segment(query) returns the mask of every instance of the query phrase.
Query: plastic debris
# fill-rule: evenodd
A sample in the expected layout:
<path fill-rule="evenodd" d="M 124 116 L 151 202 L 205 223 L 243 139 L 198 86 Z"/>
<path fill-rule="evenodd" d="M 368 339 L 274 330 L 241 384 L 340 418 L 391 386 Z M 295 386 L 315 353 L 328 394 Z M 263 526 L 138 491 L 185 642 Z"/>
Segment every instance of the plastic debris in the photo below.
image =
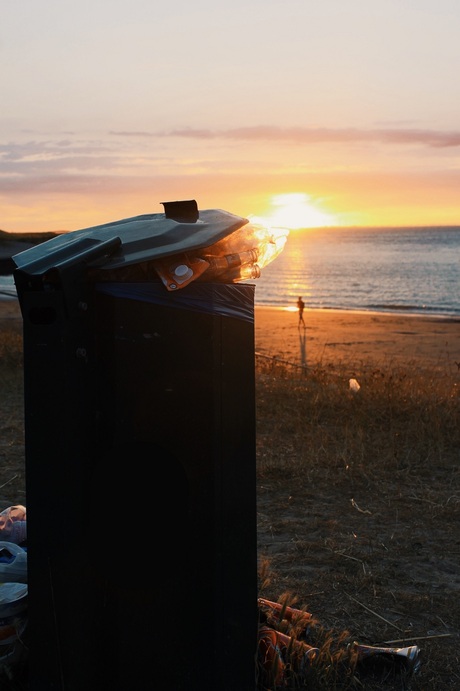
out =
<path fill-rule="evenodd" d="M 275 688 L 291 688 L 289 681 L 296 682 L 292 688 L 299 688 L 308 677 L 313 665 L 320 663 L 322 657 L 321 648 L 315 646 L 315 627 L 319 624 L 309 612 L 290 607 L 285 604 L 258 598 L 259 616 L 259 638 L 258 659 L 261 676 L 259 687 L 264 691 L 271 691 Z M 406 680 L 420 670 L 421 663 L 419 646 L 413 645 L 401 648 L 363 645 L 355 641 L 341 649 L 341 658 L 344 663 L 348 659 L 349 668 L 361 674 L 379 670 L 384 665 L 388 665 L 397 673 L 401 672 Z"/>
<path fill-rule="evenodd" d="M 5 541 L 0 541 L 0 583 L 28 583 L 27 558 L 27 551 L 17 544 Z"/>
<path fill-rule="evenodd" d="M 349 388 L 351 391 L 355 393 L 359 391 L 361 387 L 357 380 L 355 378 L 351 378 L 350 380 L 349 378 Z"/>
<path fill-rule="evenodd" d="M 9 507 L 0 513 L 0 540 L 14 543 L 19 545 L 26 542 L 27 536 L 26 525 L 26 516 L 27 514 L 26 507 L 18 504 Z"/>
<path fill-rule="evenodd" d="M 153 265 L 158 275 L 168 291 L 174 291 L 184 287 L 194 280 L 232 283 L 259 278 L 264 267 L 275 259 L 283 251 L 289 232 L 286 228 L 271 228 L 258 223 L 250 222 L 209 247 L 171 255 L 154 260 Z"/>

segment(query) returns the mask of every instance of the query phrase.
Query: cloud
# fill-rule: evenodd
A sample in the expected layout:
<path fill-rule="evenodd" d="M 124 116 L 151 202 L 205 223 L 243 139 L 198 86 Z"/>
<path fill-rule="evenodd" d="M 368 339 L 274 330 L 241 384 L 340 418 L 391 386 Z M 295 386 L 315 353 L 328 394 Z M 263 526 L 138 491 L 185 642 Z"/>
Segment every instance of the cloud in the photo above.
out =
<path fill-rule="evenodd" d="M 370 129 L 346 128 L 342 129 L 332 128 L 305 128 L 301 127 L 285 128 L 275 126 L 261 125 L 253 127 L 245 127 L 222 130 L 196 129 L 190 128 L 172 130 L 168 132 L 152 134 L 151 136 L 166 137 L 178 137 L 194 139 L 226 139 L 256 141 L 270 141 L 291 142 L 296 144 L 375 142 L 394 144 L 420 144 L 431 147 L 460 147 L 460 131 L 449 132 L 411 129 Z M 147 136 L 145 132 L 140 135 Z"/>
<path fill-rule="evenodd" d="M 427 152 L 456 150 L 460 145 L 460 131 L 443 131 L 406 128 L 385 127 L 370 129 L 348 128 L 317 128 L 299 127 L 285 128 L 268 125 L 217 130 L 202 128 L 177 128 L 167 131 L 126 130 L 109 132 L 99 137 L 86 137 L 58 131 L 54 138 L 48 133 L 41 139 L 38 133 L 24 141 L 0 143 L 0 194 L 41 193 L 54 190 L 64 193 L 92 189 L 96 192 L 102 186 L 118 190 L 131 179 L 133 185 L 139 185 L 141 180 L 155 176 L 176 176 L 192 179 L 205 174 L 216 175 L 273 174 L 281 175 L 309 173 L 319 174 L 343 170 L 348 176 L 353 172 L 388 170 L 388 157 L 381 166 L 374 152 L 367 162 L 361 163 L 359 156 L 353 157 L 353 146 L 365 142 L 401 147 L 412 145 Z M 449 174 L 444 165 L 437 168 L 436 156 L 430 155 L 430 167 L 428 171 L 426 155 L 424 162 L 425 171 L 438 178 Z M 293 161 L 286 155 L 279 156 L 275 145 L 293 147 L 298 146 L 297 158 Z M 214 142 L 240 142 L 242 146 L 235 146 L 230 150 L 214 146 Z M 405 163 L 405 170 L 419 171 L 420 166 L 413 162 Z M 312 158 L 313 147 L 330 146 L 326 156 L 321 149 L 316 149 L 316 160 Z M 399 157 L 397 169 L 388 171 L 394 174 L 403 167 Z M 308 162 L 304 163 L 305 151 L 309 154 Z M 190 140 L 187 147 L 184 140 Z"/>
<path fill-rule="evenodd" d="M 3 161 L 23 161 L 32 157 L 45 159 L 66 157 L 77 155 L 99 155 L 105 152 L 110 151 L 110 147 L 100 142 L 75 140 L 68 139 L 55 141 L 52 139 L 39 140 L 35 139 L 19 143 L 11 142 L 7 144 L 0 144 L 0 159 Z"/>

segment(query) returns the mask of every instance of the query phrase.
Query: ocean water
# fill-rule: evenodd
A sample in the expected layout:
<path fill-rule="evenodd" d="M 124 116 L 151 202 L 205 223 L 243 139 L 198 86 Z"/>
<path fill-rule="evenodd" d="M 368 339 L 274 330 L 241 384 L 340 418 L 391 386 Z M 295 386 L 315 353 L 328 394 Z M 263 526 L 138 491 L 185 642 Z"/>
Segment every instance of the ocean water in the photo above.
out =
<path fill-rule="evenodd" d="M 262 306 L 295 307 L 298 296 L 302 296 L 307 308 L 313 308 L 460 316 L 460 226 L 455 227 L 354 229 L 317 229 L 305 231 L 291 231 L 281 254 L 261 271 L 261 277 L 255 281 L 255 303 Z"/>
<path fill-rule="evenodd" d="M 335 309 L 452 316 L 460 317 L 460 226 L 452 227 L 321 229 L 291 231 L 281 254 L 270 264 L 262 269 L 260 278 L 252 282 L 255 286 L 255 305 L 260 306 L 273 306 L 281 308 L 294 308 L 299 294 L 303 297 L 307 308 Z M 13 276 L 0 276 L 0 299 L 17 299 Z"/>

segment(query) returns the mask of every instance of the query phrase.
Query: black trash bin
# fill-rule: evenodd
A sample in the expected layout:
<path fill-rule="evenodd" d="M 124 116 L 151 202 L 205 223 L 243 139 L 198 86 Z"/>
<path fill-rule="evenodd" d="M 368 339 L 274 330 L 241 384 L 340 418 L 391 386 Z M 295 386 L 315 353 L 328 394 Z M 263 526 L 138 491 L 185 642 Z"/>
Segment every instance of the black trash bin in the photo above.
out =
<path fill-rule="evenodd" d="M 168 292 L 160 280 L 145 280 L 145 267 L 152 258 L 192 247 L 208 246 L 247 222 L 217 209 L 199 213 L 200 224 L 153 214 L 63 235 L 15 256 L 15 280 L 24 323 L 26 490 L 28 513 L 28 622 L 30 690 L 158 689 L 214 691 L 253 691 L 256 685 L 257 597 L 253 285 L 194 282 L 176 292 Z"/>

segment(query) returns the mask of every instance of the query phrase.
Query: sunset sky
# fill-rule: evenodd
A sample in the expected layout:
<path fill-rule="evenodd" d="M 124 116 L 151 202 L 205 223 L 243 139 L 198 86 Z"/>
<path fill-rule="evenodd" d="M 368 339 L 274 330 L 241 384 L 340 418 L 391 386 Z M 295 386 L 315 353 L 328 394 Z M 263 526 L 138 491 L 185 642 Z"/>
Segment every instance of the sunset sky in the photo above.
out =
<path fill-rule="evenodd" d="M 219 208 L 244 217 L 260 216 L 290 227 L 325 225 L 460 225 L 460 2 L 456 0 L 233 0 L 229 2 L 172 0 L 162 3 L 143 0 L 16 0 L 2 3 L 0 30 L 0 229 L 8 231 L 74 230 L 145 213 L 163 213 L 161 202 L 196 198 L 200 209 Z"/>

